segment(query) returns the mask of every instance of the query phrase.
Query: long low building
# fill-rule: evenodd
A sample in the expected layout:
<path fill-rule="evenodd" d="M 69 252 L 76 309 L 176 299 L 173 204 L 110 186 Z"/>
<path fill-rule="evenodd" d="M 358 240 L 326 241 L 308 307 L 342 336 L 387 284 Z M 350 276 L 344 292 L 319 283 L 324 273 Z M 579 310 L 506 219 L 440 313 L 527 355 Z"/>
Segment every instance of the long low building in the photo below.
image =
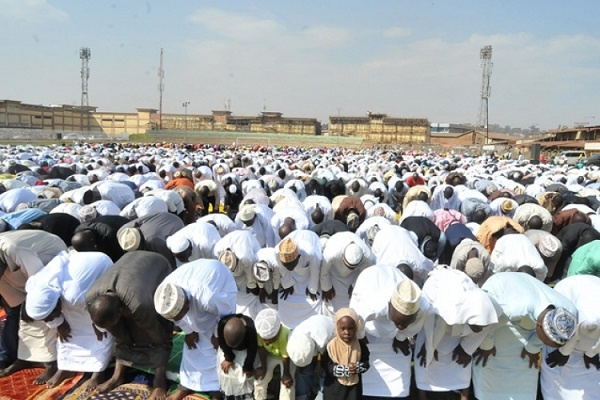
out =
<path fill-rule="evenodd" d="M 430 142 L 430 124 L 427 118 L 390 118 L 386 114 L 369 112 L 366 117 L 330 116 L 329 133 L 332 136 L 354 136 L 359 137 L 367 142 L 375 144 L 425 144 Z"/>
<path fill-rule="evenodd" d="M 119 136 L 125 134 L 144 134 L 154 130 L 227 131 L 254 132 L 300 135 L 321 135 L 321 123 L 315 118 L 284 118 L 280 112 L 265 111 L 256 116 L 234 116 L 231 111 L 214 111 L 209 115 L 179 114 L 163 114 L 162 118 L 157 109 L 149 108 L 139 108 L 134 112 L 129 113 L 117 112 L 98 112 L 96 107 L 82 107 L 70 105 L 32 105 L 13 100 L 0 100 L 0 128 L 27 129 L 44 131 L 63 132 L 97 132 L 112 136 Z"/>

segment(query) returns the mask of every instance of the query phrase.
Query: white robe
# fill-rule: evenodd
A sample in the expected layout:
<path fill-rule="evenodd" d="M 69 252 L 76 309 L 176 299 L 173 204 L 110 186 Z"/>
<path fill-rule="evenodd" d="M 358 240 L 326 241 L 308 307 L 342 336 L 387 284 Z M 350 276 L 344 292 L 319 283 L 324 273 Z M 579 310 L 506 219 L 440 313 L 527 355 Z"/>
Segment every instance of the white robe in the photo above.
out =
<path fill-rule="evenodd" d="M 421 296 L 417 318 L 411 325 L 401 332 L 388 317 L 388 304 L 397 285 L 404 280 L 408 278 L 392 265 L 375 265 L 363 271 L 358 277 L 349 306 L 354 309 L 365 322 L 365 332 L 370 353 L 370 369 L 362 376 L 363 394 L 371 396 L 396 397 L 404 397 L 409 395 L 410 391 L 412 354 L 406 356 L 399 350 L 397 354 L 392 350 L 393 338 L 402 341 L 414 336 L 421 330 L 426 320 L 433 317 L 429 312 L 429 304 L 425 298 Z"/>
<path fill-rule="evenodd" d="M 291 238 L 296 244 L 300 254 L 300 258 L 295 268 L 291 271 L 287 270 L 279 261 L 278 256 L 278 266 L 281 276 L 281 286 L 284 290 L 293 286 L 294 290 L 285 300 L 280 297 L 278 307 L 282 323 L 291 329 L 293 329 L 300 323 L 311 316 L 322 313 L 322 302 L 320 298 L 313 300 L 306 293 L 307 289 L 310 293 L 316 294 L 319 289 L 320 266 L 322 258 L 321 246 L 318 235 L 312 231 L 304 230 L 297 230 L 290 233 L 286 238 Z M 278 255 L 278 246 L 275 253 Z"/>
<path fill-rule="evenodd" d="M 182 360 L 180 371 L 180 383 L 185 387 L 194 391 L 213 391 L 219 388 L 218 376 L 216 368 L 216 351 L 212 345 L 210 339 L 220 318 L 235 312 L 235 301 L 237 290 L 234 280 L 229 271 L 223 264 L 215 260 L 201 259 L 182 265 L 166 277 L 163 283 L 173 283 L 183 288 L 188 296 L 190 308 L 187 314 L 180 320 L 175 322 L 186 335 L 196 331 L 200 337 L 196 349 L 189 349 L 184 343 Z"/>
<path fill-rule="evenodd" d="M 555 290 L 574 302 L 579 312 L 579 324 L 575 336 L 565 345 L 559 351 L 565 355 L 569 355 L 569 359 L 565 366 L 550 368 L 546 362 L 547 354 L 554 350 L 545 346 L 542 353 L 541 386 L 544 399 L 549 400 L 583 400 L 600 399 L 600 372 L 592 365 L 588 370 L 585 366 L 583 358 L 585 353 L 589 358 L 600 353 L 600 313 L 597 306 L 597 297 L 600 292 L 600 278 L 589 275 L 575 275 L 564 279 L 555 286 Z"/>

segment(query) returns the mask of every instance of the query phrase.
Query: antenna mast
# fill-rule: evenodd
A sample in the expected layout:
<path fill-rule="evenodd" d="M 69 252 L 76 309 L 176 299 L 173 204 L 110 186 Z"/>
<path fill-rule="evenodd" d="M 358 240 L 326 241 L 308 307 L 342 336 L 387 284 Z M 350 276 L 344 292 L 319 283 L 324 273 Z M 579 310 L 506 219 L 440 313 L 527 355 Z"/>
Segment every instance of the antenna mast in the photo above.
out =
<path fill-rule="evenodd" d="M 164 84 L 163 80 L 164 80 L 163 57 L 163 48 L 161 48 L 160 55 L 160 64 L 158 72 L 159 80 L 159 87 L 158 87 L 160 95 L 159 100 L 159 130 L 162 130 L 162 104 L 164 88 Z"/>
<path fill-rule="evenodd" d="M 87 114 L 89 105 L 88 92 L 88 82 L 90 73 L 89 68 L 89 61 L 91 57 L 91 52 L 90 48 L 86 47 L 80 48 L 81 70 L 81 99 L 80 122 L 80 128 L 83 132 L 83 117 L 84 107 Z M 89 130 L 89 122 L 87 125 Z"/>
<path fill-rule="evenodd" d="M 481 98 L 479 114 L 476 128 L 486 128 L 486 133 L 485 144 L 489 144 L 489 134 L 488 119 L 489 113 L 488 104 L 491 93 L 490 81 L 493 63 L 491 62 L 492 54 L 492 46 L 488 45 L 480 49 L 480 54 L 482 73 L 482 85 L 480 94 Z"/>

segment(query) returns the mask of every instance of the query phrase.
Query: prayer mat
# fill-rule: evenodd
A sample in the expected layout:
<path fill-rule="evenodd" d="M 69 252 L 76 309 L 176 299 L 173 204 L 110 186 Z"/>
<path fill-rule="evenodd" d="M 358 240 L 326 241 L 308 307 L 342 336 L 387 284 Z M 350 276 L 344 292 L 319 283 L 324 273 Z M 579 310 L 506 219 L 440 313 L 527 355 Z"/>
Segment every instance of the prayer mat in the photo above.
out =
<path fill-rule="evenodd" d="M 28 400 L 32 394 L 39 390 L 42 386 L 33 384 L 36 377 L 42 373 L 45 370 L 41 368 L 35 368 L 31 369 L 27 369 L 19 371 L 6 377 L 0 378 L 0 400 Z"/>
<path fill-rule="evenodd" d="M 27 400 L 57 400 L 74 387 L 81 381 L 84 374 L 82 373 L 77 373 L 74 377 L 66 379 L 58 386 L 53 388 L 47 388 L 44 386 L 40 386 L 38 390 L 29 396 Z"/>
<path fill-rule="evenodd" d="M 167 379 L 179 383 L 179 372 L 182 358 L 183 348 L 185 344 L 185 333 L 179 332 L 173 336 L 173 344 L 167 367 L 167 371 L 166 373 Z M 145 372 L 153 374 L 155 369 L 147 369 L 139 368 L 139 370 Z"/>
<path fill-rule="evenodd" d="M 109 392 L 99 394 L 86 392 L 85 385 L 82 385 L 74 391 L 66 396 L 63 397 L 62 400 L 145 400 L 151 395 L 151 390 L 149 386 L 142 384 L 128 383 L 118 387 Z"/>

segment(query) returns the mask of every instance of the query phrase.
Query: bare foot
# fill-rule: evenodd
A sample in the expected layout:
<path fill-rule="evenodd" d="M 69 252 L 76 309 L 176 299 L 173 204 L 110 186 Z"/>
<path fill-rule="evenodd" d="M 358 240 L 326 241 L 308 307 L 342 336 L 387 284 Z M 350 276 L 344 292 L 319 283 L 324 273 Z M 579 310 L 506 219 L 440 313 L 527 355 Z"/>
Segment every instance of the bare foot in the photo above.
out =
<path fill-rule="evenodd" d="M 100 382 L 102 377 L 103 377 L 103 372 L 94 372 L 91 376 L 89 380 L 85 383 L 85 391 L 88 393 L 93 392 L 97 387 Z"/>
<path fill-rule="evenodd" d="M 56 361 L 48 363 L 45 363 L 45 370 L 34 380 L 34 384 L 38 385 L 42 385 L 47 383 L 47 382 L 57 371 L 57 365 Z"/>
<path fill-rule="evenodd" d="M 112 378 L 101 384 L 96 387 L 96 392 L 99 393 L 104 393 L 110 391 L 123 384 L 125 380 L 121 379 L 114 379 Z"/>
<path fill-rule="evenodd" d="M 158 387 L 159 388 L 154 388 L 147 400 L 164 400 L 168 397 L 166 395 L 166 391 L 164 388 Z"/>
<path fill-rule="evenodd" d="M 58 385 L 63 381 L 74 376 L 76 372 L 70 371 L 65 371 L 58 369 L 54 375 L 48 380 L 46 384 L 48 388 L 52 388 L 57 386 Z"/>
<path fill-rule="evenodd" d="M 18 360 L 12 364 L 5 368 L 1 370 L 0 371 L 0 377 L 4 377 L 10 375 L 19 371 L 25 369 L 31 368 L 35 366 L 38 366 L 40 364 L 29 362 L 30 361 Z"/>

